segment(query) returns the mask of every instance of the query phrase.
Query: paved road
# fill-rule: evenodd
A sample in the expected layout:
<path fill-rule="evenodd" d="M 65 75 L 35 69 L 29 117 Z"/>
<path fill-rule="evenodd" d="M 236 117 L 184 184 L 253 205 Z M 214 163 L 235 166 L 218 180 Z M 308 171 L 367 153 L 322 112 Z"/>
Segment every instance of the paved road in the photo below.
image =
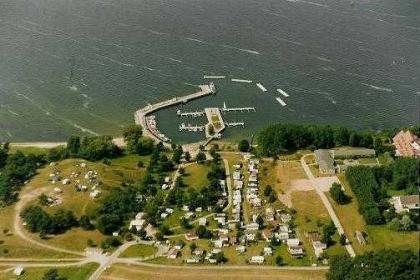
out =
<path fill-rule="evenodd" d="M 315 177 L 312 173 L 310 169 L 305 160 L 306 155 L 301 158 L 301 164 L 309 180 L 315 189 L 320 198 L 328 212 L 337 230 L 340 235 L 345 234 L 344 230 L 332 206 L 324 192 L 321 189 L 321 188 L 318 184 Z M 348 244 L 344 246 L 351 257 L 355 257 L 355 252 L 351 244 Z"/>

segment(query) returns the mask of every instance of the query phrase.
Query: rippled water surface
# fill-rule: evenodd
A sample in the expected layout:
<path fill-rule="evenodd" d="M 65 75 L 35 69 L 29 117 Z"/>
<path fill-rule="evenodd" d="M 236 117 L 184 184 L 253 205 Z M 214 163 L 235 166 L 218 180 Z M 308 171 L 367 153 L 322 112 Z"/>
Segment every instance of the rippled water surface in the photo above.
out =
<path fill-rule="evenodd" d="M 227 136 L 249 135 L 271 122 L 334 123 L 357 127 L 379 128 L 420 123 L 418 113 L 420 97 L 420 4 L 418 0 L 351 1 L 321 0 L 155 0 L 151 1 L 115 0 L 92 1 L 88 0 L 0 0 L 0 141 L 62 140 L 70 134 L 107 134 L 118 135 L 123 127 L 133 122 L 133 112 L 146 104 L 195 91 L 194 85 L 205 83 L 204 75 L 223 75 L 227 79 L 215 80 L 218 91 L 217 95 L 192 102 L 184 106 L 182 110 L 201 109 L 206 106 L 255 106 L 257 113 L 229 114 L 225 115 L 226 121 L 245 121 L 245 129 L 233 128 L 226 131 Z M 157 113 L 160 129 L 174 139 L 180 141 L 192 141 L 203 136 L 177 132 L 180 122 L 195 124 L 205 123 L 205 119 L 178 119 L 175 113 L 178 108 L 171 108 Z M 231 78 L 254 80 L 254 84 L 232 83 Z M 264 93 L 256 87 L 255 82 L 263 84 L 269 90 Z M 279 96 L 288 104 L 283 107 L 275 100 Z M 278 87 L 289 94 L 287 98 L 277 92 Z"/>

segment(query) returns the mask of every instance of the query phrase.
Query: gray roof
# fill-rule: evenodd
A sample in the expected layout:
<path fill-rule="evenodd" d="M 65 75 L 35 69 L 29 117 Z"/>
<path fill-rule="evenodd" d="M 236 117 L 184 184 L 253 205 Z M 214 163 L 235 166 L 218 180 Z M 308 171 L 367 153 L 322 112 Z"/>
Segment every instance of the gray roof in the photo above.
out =
<path fill-rule="evenodd" d="M 319 149 L 314 151 L 315 155 L 316 161 L 320 168 L 321 169 L 326 170 L 330 170 L 334 169 L 334 161 L 330 154 L 328 150 L 324 149 Z"/>
<path fill-rule="evenodd" d="M 371 149 L 361 148 L 357 149 L 335 150 L 330 150 L 330 152 L 333 158 L 338 158 L 359 157 L 371 156 L 375 156 L 376 154 L 375 150 Z"/>

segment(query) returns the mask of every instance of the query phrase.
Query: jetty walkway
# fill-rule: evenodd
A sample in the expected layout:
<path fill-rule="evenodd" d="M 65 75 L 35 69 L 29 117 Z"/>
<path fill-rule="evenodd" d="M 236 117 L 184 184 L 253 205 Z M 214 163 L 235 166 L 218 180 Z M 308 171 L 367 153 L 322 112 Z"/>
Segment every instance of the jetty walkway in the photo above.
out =
<path fill-rule="evenodd" d="M 135 123 L 143 128 L 143 134 L 153 139 L 158 142 L 162 142 L 169 147 L 169 144 L 164 141 L 160 135 L 156 134 L 149 128 L 146 120 L 146 116 L 156 111 L 179 104 L 184 104 L 192 100 L 207 96 L 215 93 L 215 88 L 213 82 L 209 85 L 200 85 L 200 91 L 185 96 L 179 97 L 175 97 L 168 100 L 163 101 L 153 104 L 147 105 L 147 106 L 136 111 L 134 115 Z"/>

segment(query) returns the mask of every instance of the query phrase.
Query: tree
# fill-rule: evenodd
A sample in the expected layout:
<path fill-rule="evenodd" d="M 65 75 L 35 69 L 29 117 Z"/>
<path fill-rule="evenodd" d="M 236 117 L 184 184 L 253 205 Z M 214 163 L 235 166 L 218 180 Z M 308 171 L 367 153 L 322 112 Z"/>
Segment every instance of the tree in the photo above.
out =
<path fill-rule="evenodd" d="M 42 193 L 42 194 L 38 196 L 38 199 L 39 203 L 43 206 L 47 206 L 49 205 L 48 196 L 44 194 L 46 193 Z"/>
<path fill-rule="evenodd" d="M 67 145 L 67 149 L 71 156 L 72 155 L 78 155 L 81 145 L 81 140 L 79 136 L 71 136 L 68 138 Z"/>
<path fill-rule="evenodd" d="M 57 269 L 50 269 L 43 275 L 42 280 L 67 280 L 67 278 L 65 277 L 60 277 Z"/>
<path fill-rule="evenodd" d="M 273 191 L 272 187 L 270 186 L 272 185 L 266 185 L 266 187 L 265 187 L 263 192 L 266 197 L 270 196 L 270 195 Z"/>
<path fill-rule="evenodd" d="M 348 200 L 346 194 L 343 192 L 342 187 L 339 183 L 334 182 L 331 187 L 329 192 L 334 201 L 335 201 L 339 204 L 345 204 L 347 201 Z"/>
<path fill-rule="evenodd" d="M 82 215 L 80 218 L 79 223 L 80 227 L 85 230 L 94 230 L 95 228 L 93 224 L 91 222 L 88 216 L 86 215 Z"/>
<path fill-rule="evenodd" d="M 183 217 L 180 222 L 181 227 L 185 229 L 191 229 L 192 226 L 191 225 L 188 220 L 184 217 Z"/>
<path fill-rule="evenodd" d="M 336 228 L 333 222 L 332 221 L 328 224 L 326 226 L 325 224 L 323 228 L 322 241 L 324 243 L 328 245 L 326 246 L 332 245 L 332 236 L 335 234 Z"/>
<path fill-rule="evenodd" d="M 238 150 L 241 152 L 248 152 L 250 147 L 250 144 L 248 140 L 244 139 L 243 139 L 239 142 L 238 146 Z"/>
<path fill-rule="evenodd" d="M 277 256 L 276 257 L 275 262 L 277 266 L 282 266 L 284 265 L 283 258 L 279 255 Z"/>
<path fill-rule="evenodd" d="M 258 215 L 257 219 L 256 217 L 256 222 L 259 226 L 259 229 L 262 229 L 264 226 L 264 221 L 262 217 L 260 216 L 262 215 Z"/>
<path fill-rule="evenodd" d="M 204 152 L 201 151 L 197 153 L 196 157 L 196 161 L 199 163 L 204 163 L 202 162 L 206 161 L 206 156 Z"/>
<path fill-rule="evenodd" d="M 125 142 L 127 146 L 127 151 L 130 153 L 138 153 L 139 144 L 140 138 L 141 138 L 143 133 L 142 130 L 141 126 L 136 125 L 132 125 L 128 127 L 123 131 L 123 137 Z"/>
<path fill-rule="evenodd" d="M 214 135 L 215 131 L 214 127 L 211 123 L 210 125 L 209 123 L 208 130 L 209 135 Z"/>
<path fill-rule="evenodd" d="M 188 162 L 191 160 L 191 156 L 189 152 L 187 150 L 184 155 L 185 160 Z"/>
<path fill-rule="evenodd" d="M 190 248 L 191 254 L 194 252 L 197 247 L 197 246 L 194 242 L 190 244 Z"/>
<path fill-rule="evenodd" d="M 4 167 L 6 165 L 6 161 L 8 156 L 8 151 L 2 147 L 0 145 L 0 168 Z"/>
<path fill-rule="evenodd" d="M 400 219 L 401 229 L 404 231 L 408 231 L 413 229 L 414 225 L 413 221 L 410 219 L 409 215 L 405 215 Z"/>
<path fill-rule="evenodd" d="M 121 217 L 115 214 L 105 214 L 98 217 L 97 222 L 97 227 L 100 232 L 107 235 L 112 234 L 112 232 L 119 230 L 122 223 Z"/>
<path fill-rule="evenodd" d="M 213 236 L 212 235 L 211 231 L 207 230 L 207 228 L 205 226 L 201 225 L 199 225 L 196 230 L 196 233 L 199 238 L 209 239 Z"/>
<path fill-rule="evenodd" d="M 183 152 L 182 146 L 178 146 L 174 151 L 172 157 L 172 161 L 176 163 L 177 164 L 179 164 L 182 156 Z"/>

